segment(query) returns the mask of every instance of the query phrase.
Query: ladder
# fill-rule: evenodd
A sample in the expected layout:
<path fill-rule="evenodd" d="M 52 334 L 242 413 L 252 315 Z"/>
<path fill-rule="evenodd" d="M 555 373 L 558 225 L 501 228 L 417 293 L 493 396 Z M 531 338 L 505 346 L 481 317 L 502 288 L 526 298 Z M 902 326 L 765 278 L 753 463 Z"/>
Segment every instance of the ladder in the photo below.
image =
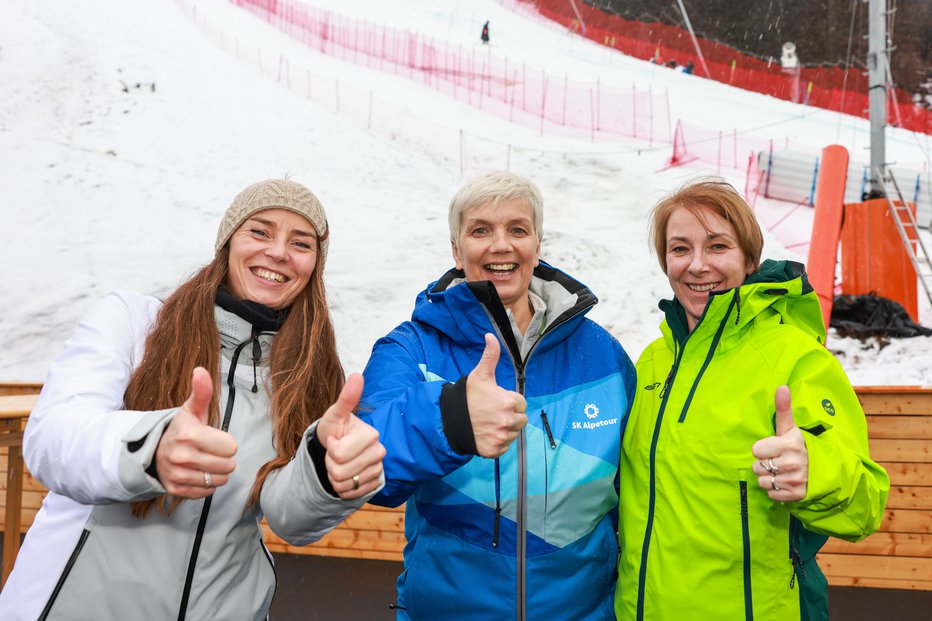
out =
<path fill-rule="evenodd" d="M 907 254 L 929 301 L 932 306 L 932 261 L 919 233 L 916 219 L 891 170 L 877 176 L 881 181 L 888 207 L 895 223 Z"/>

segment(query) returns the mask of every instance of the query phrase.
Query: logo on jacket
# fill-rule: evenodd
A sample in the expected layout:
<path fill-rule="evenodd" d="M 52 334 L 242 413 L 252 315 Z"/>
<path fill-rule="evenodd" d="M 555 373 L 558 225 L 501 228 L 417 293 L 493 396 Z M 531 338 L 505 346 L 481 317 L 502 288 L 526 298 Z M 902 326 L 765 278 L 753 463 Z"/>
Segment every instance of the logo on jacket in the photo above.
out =
<path fill-rule="evenodd" d="M 662 383 L 658 382 L 655 382 L 655 383 L 644 386 L 644 390 L 650 390 L 648 391 L 654 390 L 660 387 Z"/>
<path fill-rule="evenodd" d="M 824 399 L 821 403 L 823 408 L 829 415 L 834 416 L 836 412 L 834 406 L 830 400 Z"/>
<path fill-rule="evenodd" d="M 595 403 L 586 403 L 583 409 L 583 413 L 586 420 L 572 421 L 572 430 L 585 429 L 592 430 L 602 427 L 614 425 L 618 422 L 618 418 L 596 420 L 600 414 L 600 409 Z"/>

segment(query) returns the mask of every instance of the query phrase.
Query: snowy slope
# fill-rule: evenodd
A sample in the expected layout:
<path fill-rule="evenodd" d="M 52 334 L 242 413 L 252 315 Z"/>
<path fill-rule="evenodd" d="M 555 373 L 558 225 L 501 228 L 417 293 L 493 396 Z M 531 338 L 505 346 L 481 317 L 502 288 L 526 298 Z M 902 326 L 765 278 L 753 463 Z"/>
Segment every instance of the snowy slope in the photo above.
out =
<path fill-rule="evenodd" d="M 5 222 L 0 258 L 5 266 L 0 321 L 5 346 L 0 357 L 0 380 L 39 380 L 82 314 L 108 290 L 128 287 L 162 296 L 210 258 L 217 223 L 235 193 L 254 180 L 288 174 L 316 192 L 326 207 L 333 234 L 326 278 L 346 369 L 361 370 L 373 341 L 409 315 L 415 293 L 451 266 L 446 217 L 448 199 L 465 178 L 484 167 L 505 167 L 505 145 L 510 145 L 510 167 L 540 183 L 547 204 L 543 257 L 589 284 L 603 301 L 590 315 L 615 333 L 634 358 L 657 333 L 656 301 L 670 291 L 646 243 L 646 211 L 661 194 L 689 177 L 714 172 L 700 166 L 659 172 L 670 149 L 648 150 L 635 140 L 606 144 L 545 137 L 459 103 L 411 81 L 321 56 L 223 0 L 152 0 L 148 2 L 9 0 L 0 4 L 0 176 Z M 510 8 L 512 3 L 411 0 L 401 3 L 318 0 L 314 5 L 475 46 L 482 21 L 491 20 L 494 53 L 583 79 L 669 91 L 672 115 L 709 126 L 761 132 L 818 147 L 838 141 L 856 153 L 867 143 L 864 122 L 740 91 L 624 57 Z M 855 384 L 932 384 L 932 337 L 898 341 L 882 349 L 846 339 L 830 339 Z M 283 59 L 319 84 L 341 80 L 342 108 L 308 99 L 295 84 L 268 77 Z M 897 131 L 887 148 L 902 161 L 927 162 L 928 139 Z M 768 232 L 765 256 L 803 259 Z M 760 204 L 762 220 L 776 221 L 786 205 Z M 468 138 L 469 161 L 461 172 L 459 133 Z M 261 51 L 265 77 L 244 50 Z M 744 171 L 723 171 L 740 188 Z M 932 309 L 922 308 L 924 323 L 932 325 Z"/>

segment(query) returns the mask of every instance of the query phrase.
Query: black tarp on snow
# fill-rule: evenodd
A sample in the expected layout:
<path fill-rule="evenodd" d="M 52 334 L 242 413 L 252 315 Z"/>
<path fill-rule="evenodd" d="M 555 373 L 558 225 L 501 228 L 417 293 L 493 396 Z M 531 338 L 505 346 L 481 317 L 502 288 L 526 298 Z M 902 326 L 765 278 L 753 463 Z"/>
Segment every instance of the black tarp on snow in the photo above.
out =
<path fill-rule="evenodd" d="M 912 320 L 902 305 L 895 301 L 871 293 L 863 296 L 841 295 L 834 298 L 830 327 L 835 328 L 841 336 L 850 336 L 861 338 L 870 336 L 901 337 L 927 336 L 932 335 L 932 329 L 919 325 Z"/>

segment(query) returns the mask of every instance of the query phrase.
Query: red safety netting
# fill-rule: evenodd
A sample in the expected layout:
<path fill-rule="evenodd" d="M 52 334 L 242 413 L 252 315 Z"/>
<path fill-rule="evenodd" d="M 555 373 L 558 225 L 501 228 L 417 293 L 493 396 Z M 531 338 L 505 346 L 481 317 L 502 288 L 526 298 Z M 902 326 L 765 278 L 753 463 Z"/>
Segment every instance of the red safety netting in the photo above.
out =
<path fill-rule="evenodd" d="M 765 61 L 742 53 L 726 45 L 698 37 L 700 48 L 705 59 L 710 78 L 744 89 L 868 119 L 868 77 L 860 70 L 835 67 L 807 67 L 787 72 L 776 62 Z M 696 53 L 689 33 L 681 28 L 664 24 L 635 21 L 608 14 L 581 2 L 572 3 L 565 0 L 520 0 L 535 7 L 539 13 L 593 40 L 635 57 L 645 59 L 658 58 L 662 62 L 673 60 L 682 65 L 692 61 L 697 75 L 704 75 L 703 65 Z M 889 89 L 888 124 L 932 135 L 932 112 L 914 104 L 907 93 L 899 89 Z M 582 18 L 583 26 L 577 17 L 576 8 Z"/>
<path fill-rule="evenodd" d="M 246 8 L 297 40 L 328 55 L 371 68 L 407 77 L 463 102 L 538 132 L 542 135 L 588 136 L 593 142 L 611 140 L 612 136 L 634 137 L 652 143 L 670 144 L 672 132 L 666 95 L 653 94 L 650 89 L 608 87 L 598 82 L 581 82 L 566 75 L 558 76 L 492 54 L 490 48 L 463 47 L 407 30 L 401 30 L 339 15 L 331 11 L 308 6 L 294 0 L 231 0 L 235 4 Z"/>

